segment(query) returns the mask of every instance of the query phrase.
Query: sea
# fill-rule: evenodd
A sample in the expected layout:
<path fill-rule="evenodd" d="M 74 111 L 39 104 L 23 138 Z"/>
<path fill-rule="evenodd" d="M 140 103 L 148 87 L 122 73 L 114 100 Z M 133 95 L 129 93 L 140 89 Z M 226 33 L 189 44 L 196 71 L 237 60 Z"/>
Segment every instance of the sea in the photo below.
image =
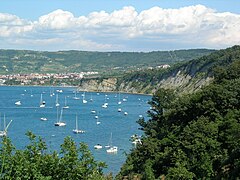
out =
<path fill-rule="evenodd" d="M 60 146 L 63 142 L 65 137 L 71 136 L 78 145 L 81 141 L 87 144 L 96 161 L 104 161 L 108 167 L 104 169 L 104 173 L 108 173 L 112 172 L 115 176 L 119 171 L 126 159 L 126 155 L 134 146 L 130 140 L 133 134 L 142 135 L 143 131 L 139 130 L 140 126 L 136 122 L 141 116 L 148 120 L 147 112 L 150 108 L 149 102 L 152 97 L 147 95 L 132 94 L 113 92 L 114 93 L 102 92 L 80 92 L 74 87 L 19 86 L 0 86 L 0 129 L 4 129 L 4 115 L 6 125 L 12 120 L 8 128 L 7 135 L 11 140 L 14 146 L 18 149 L 24 149 L 29 142 L 28 138 L 25 134 L 29 131 L 33 132 L 36 136 L 41 136 L 47 144 L 49 151 L 60 151 Z M 109 154 L 106 150 L 105 146 L 110 144 L 118 147 L 118 152 Z M 78 123 L 78 128 L 86 132 L 79 134 L 74 134 L 72 130 L 76 128 L 76 118 Z M 60 118 L 60 114 L 62 121 L 66 122 L 66 126 L 60 127 L 54 125 Z M 100 144 L 104 147 L 101 149 L 94 149 L 95 144 Z M 45 108 L 40 107 L 41 96 L 45 104 Z M 108 103 L 107 109 L 102 107 L 103 103 Z M 21 102 L 21 105 L 16 105 L 17 100 Z M 56 101 L 61 105 L 56 108 Z M 84 98 L 87 102 L 83 103 Z M 122 111 L 118 112 L 119 107 Z M 62 108 L 67 106 L 70 108 Z M 98 119 L 94 118 L 98 115 Z"/>

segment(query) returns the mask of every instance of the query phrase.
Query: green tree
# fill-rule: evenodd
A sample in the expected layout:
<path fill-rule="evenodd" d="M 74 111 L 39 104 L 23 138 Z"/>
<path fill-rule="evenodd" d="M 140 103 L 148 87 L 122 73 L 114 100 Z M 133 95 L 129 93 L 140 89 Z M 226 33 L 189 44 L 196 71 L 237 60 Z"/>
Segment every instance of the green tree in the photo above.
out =
<path fill-rule="evenodd" d="M 101 179 L 107 179 L 103 174 L 102 170 L 106 167 L 105 163 L 95 161 L 86 144 L 80 143 L 79 148 L 75 143 L 70 137 L 66 137 L 63 144 L 61 146 L 61 150 L 59 154 L 55 151 L 51 153 L 48 152 L 46 144 L 41 137 L 37 137 L 32 133 L 28 131 L 27 136 L 29 137 L 30 143 L 25 149 L 21 150 L 17 150 L 12 144 L 9 138 L 5 137 L 2 140 L 2 145 L 0 149 L 0 158 L 1 174 L 0 179 L 50 179 L 55 179 L 53 180 L 62 179 L 71 180 L 82 179 Z"/>

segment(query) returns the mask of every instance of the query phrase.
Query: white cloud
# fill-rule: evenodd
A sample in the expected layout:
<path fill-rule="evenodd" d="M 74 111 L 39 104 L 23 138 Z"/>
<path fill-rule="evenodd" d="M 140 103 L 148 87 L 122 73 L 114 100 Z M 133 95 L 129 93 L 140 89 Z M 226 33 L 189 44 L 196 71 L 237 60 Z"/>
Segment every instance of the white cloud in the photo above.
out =
<path fill-rule="evenodd" d="M 164 9 L 160 7 L 154 7 L 138 13 L 133 7 L 124 7 L 120 10 L 116 10 L 110 13 L 103 11 L 97 12 L 93 12 L 86 16 L 76 17 L 70 12 L 59 9 L 50 13 L 40 17 L 37 21 L 31 22 L 10 14 L 0 14 L 0 47 L 4 48 L 4 42 L 9 48 L 10 44 L 13 48 L 20 47 L 27 47 L 28 44 L 30 49 L 32 49 L 31 45 L 37 49 L 53 50 L 66 49 L 95 50 L 146 50 L 169 49 L 205 47 L 212 48 L 221 48 L 237 44 L 240 44 L 240 40 L 239 36 L 240 30 L 240 15 L 227 12 L 220 13 L 215 10 L 206 7 L 202 5 L 196 5 L 174 9 Z"/>
<path fill-rule="evenodd" d="M 51 13 L 40 17 L 38 21 L 37 23 L 36 21 L 36 26 L 40 27 L 38 28 L 49 29 L 58 30 L 72 28 L 72 27 L 75 23 L 76 20 L 75 19 L 72 13 L 68 12 L 69 11 L 64 11 L 60 9 L 57 10 Z"/>
<path fill-rule="evenodd" d="M 0 13 L 0 38 L 3 37 L 7 38 L 12 37 L 18 35 L 22 35 L 27 32 L 29 32 L 33 29 L 33 25 L 32 22 L 31 22 L 21 19 L 18 17 L 14 15 L 2 13 Z"/>

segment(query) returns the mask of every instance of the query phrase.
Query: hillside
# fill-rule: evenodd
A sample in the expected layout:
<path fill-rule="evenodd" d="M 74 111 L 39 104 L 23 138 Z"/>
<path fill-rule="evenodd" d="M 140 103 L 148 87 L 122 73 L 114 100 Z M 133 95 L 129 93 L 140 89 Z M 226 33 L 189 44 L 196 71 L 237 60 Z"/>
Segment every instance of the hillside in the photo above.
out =
<path fill-rule="evenodd" d="M 163 64 L 173 64 L 177 62 L 188 61 L 195 58 L 205 55 L 209 54 L 215 50 L 199 49 L 193 49 L 191 50 L 161 51 L 147 52 L 101 52 L 79 51 L 61 51 L 53 52 L 41 51 L 19 50 L 0 50 L 0 74 L 13 74 L 20 73 L 24 74 L 33 73 L 60 73 L 88 71 L 97 71 L 101 73 L 109 74 L 118 73 L 122 71 L 131 70 L 135 70 L 139 68 L 146 68 L 150 66 L 154 67 Z"/>
<path fill-rule="evenodd" d="M 208 85 L 213 79 L 213 71 L 214 67 L 221 66 L 225 66 L 232 62 L 240 57 L 240 46 L 235 46 L 222 50 L 216 51 L 209 55 L 205 56 L 186 62 L 181 62 L 172 66 L 171 68 L 165 69 L 156 69 L 140 71 L 137 71 L 125 74 L 124 76 L 118 78 L 92 79 L 86 79 L 81 82 L 80 89 L 83 90 L 106 91 L 121 91 L 133 93 L 144 93 L 153 94 L 158 88 L 173 89 L 177 92 L 183 93 L 187 93 L 197 91 L 202 87 Z"/>
<path fill-rule="evenodd" d="M 240 47 L 236 46 L 225 50 L 222 50 L 205 57 L 193 61 L 188 65 L 178 67 L 183 69 L 187 72 L 189 77 L 194 77 L 197 72 L 214 77 L 214 80 L 209 85 L 194 93 L 185 95 L 179 96 L 172 90 L 160 89 L 155 93 L 150 103 L 153 108 L 147 112 L 149 119 L 140 118 L 138 122 L 144 133 L 139 144 L 132 150 L 116 179 L 189 179 L 240 179 L 240 103 L 239 99 L 240 95 Z"/>

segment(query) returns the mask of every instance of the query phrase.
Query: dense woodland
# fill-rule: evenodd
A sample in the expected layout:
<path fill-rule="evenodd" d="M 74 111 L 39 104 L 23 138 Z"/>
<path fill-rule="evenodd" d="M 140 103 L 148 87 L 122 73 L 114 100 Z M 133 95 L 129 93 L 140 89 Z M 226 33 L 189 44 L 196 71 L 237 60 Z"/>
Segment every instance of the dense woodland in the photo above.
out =
<path fill-rule="evenodd" d="M 184 95 L 179 96 L 174 90 L 160 89 L 155 93 L 150 103 L 152 108 L 148 113 L 150 119 L 139 119 L 138 121 L 144 134 L 142 138 L 142 143 L 132 149 L 120 171 L 115 179 L 144 179 L 148 180 L 161 179 L 240 179 L 240 67 L 240 46 L 234 46 L 234 47 L 214 53 L 195 61 L 203 66 L 212 63 L 212 59 L 217 60 L 209 73 L 215 78 L 213 83 L 192 94 Z M 16 150 L 8 138 L 3 138 L 2 145 L 0 149 L 0 160 L 1 174 L 0 179 L 108 179 L 112 179 L 103 175 L 102 170 L 106 165 L 101 162 L 96 162 L 85 145 L 81 143 L 79 148 L 68 136 L 62 145 L 60 154 L 56 152 L 49 152 L 45 144 L 41 138 L 35 137 L 32 133 L 28 133 L 30 141 L 30 145 L 23 150 Z"/>
<path fill-rule="evenodd" d="M 218 66 L 213 70 L 215 79 L 213 83 L 195 94 L 178 97 L 173 91 L 161 89 L 154 95 L 151 102 L 152 108 L 148 113 L 150 119 L 147 121 L 141 118 L 138 122 L 141 126 L 145 134 L 142 140 L 142 145 L 138 145 L 136 149 L 131 152 L 116 179 L 120 179 L 127 175 L 130 179 L 136 176 L 143 179 L 159 179 L 163 178 L 170 179 L 235 179 L 240 178 L 240 82 L 240 58 L 231 58 L 233 54 L 240 56 L 240 51 L 231 49 L 230 54 L 226 55 L 228 63 L 223 66 Z"/>
<path fill-rule="evenodd" d="M 17 150 L 11 142 L 10 138 L 4 137 L 2 140 L 2 144 L 0 150 L 0 166 L 1 168 L 0 179 L 11 180 L 23 179 L 52 180 L 75 180 L 79 179 L 86 180 L 97 180 L 110 179 L 106 176 L 104 176 L 102 170 L 107 165 L 103 162 L 99 162 L 95 161 L 93 157 L 86 144 L 82 143 L 81 142 L 78 146 L 70 137 L 66 137 L 61 147 L 60 152 L 53 151 L 52 153 L 48 148 L 46 144 L 41 137 L 37 137 L 37 136 L 30 132 L 25 133 L 29 138 L 29 145 L 27 145 L 25 149 L 21 150 Z"/>

